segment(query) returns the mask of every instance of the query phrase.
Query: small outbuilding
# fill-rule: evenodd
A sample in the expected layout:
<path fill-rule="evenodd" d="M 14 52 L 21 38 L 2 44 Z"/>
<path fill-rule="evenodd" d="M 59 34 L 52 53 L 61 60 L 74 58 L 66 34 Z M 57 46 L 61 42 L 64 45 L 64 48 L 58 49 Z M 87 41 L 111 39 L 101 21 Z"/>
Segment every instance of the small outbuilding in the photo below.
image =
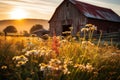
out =
<path fill-rule="evenodd" d="M 49 21 L 50 29 L 50 35 L 52 36 L 55 31 L 56 33 L 56 35 L 63 35 L 62 32 L 69 31 L 70 31 L 70 27 L 73 27 L 72 34 L 74 37 L 78 31 L 87 24 L 95 24 L 93 25 L 97 26 L 97 31 L 95 32 L 99 34 L 100 29 L 101 30 L 105 33 L 118 32 L 120 29 L 120 16 L 118 15 L 111 9 L 100 7 L 86 3 L 75 0 L 64 0 L 56 9 L 52 17 Z"/>
<path fill-rule="evenodd" d="M 44 29 L 41 29 L 37 30 L 31 33 L 39 37 L 41 37 L 46 34 L 49 34 L 49 31 Z"/>

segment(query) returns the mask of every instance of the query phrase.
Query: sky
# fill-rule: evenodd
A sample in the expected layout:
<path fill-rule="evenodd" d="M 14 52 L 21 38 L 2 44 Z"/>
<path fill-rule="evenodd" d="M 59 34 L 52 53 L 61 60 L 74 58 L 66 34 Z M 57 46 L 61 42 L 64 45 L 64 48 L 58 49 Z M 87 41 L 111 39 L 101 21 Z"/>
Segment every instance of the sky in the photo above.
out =
<path fill-rule="evenodd" d="M 11 19 L 17 19 L 28 18 L 43 19 L 49 20 L 52 16 L 55 10 L 60 4 L 63 0 L 0 0 L 0 20 Z M 95 5 L 108 8 L 112 9 L 114 11 L 120 16 L 120 0 L 78 0 L 81 1 Z"/>

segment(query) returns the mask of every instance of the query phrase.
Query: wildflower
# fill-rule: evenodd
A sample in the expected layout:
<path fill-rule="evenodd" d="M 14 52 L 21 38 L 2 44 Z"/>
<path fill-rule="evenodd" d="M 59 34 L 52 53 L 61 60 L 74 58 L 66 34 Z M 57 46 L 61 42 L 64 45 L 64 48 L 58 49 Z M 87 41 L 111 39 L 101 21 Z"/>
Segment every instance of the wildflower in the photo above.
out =
<path fill-rule="evenodd" d="M 28 62 L 28 57 L 27 59 L 24 55 L 19 55 L 21 56 L 15 56 L 11 59 L 14 60 L 15 64 L 16 62 L 16 67 L 20 67 L 22 65 L 26 64 L 27 60 Z"/>
<path fill-rule="evenodd" d="M 92 42 L 88 41 L 89 46 L 90 45 L 94 45 Z"/>
<path fill-rule="evenodd" d="M 87 70 L 86 69 L 85 65 L 80 64 L 78 68 L 83 71 Z"/>
<path fill-rule="evenodd" d="M 79 64 L 75 64 L 74 67 L 77 68 L 79 67 Z"/>
<path fill-rule="evenodd" d="M 61 61 L 57 59 L 51 59 L 49 62 L 49 63 L 51 66 L 55 66 L 55 67 L 60 65 L 61 63 Z"/>
<path fill-rule="evenodd" d="M 28 59 L 23 55 L 19 56 L 14 56 L 12 59 L 12 60 L 17 61 L 28 61 Z"/>
<path fill-rule="evenodd" d="M 65 68 L 63 71 L 64 74 L 70 74 L 70 71 L 68 71 L 68 68 Z"/>
<path fill-rule="evenodd" d="M 87 62 L 86 68 L 88 72 L 94 71 L 92 70 L 95 69 L 91 66 L 93 65 L 91 65 L 88 63 Z"/>
<path fill-rule="evenodd" d="M 70 34 L 72 32 L 70 31 L 64 31 L 66 32 L 62 32 L 62 34 Z"/>
<path fill-rule="evenodd" d="M 46 54 L 46 51 L 45 50 L 41 50 L 40 52 L 40 56 L 42 56 Z"/>
<path fill-rule="evenodd" d="M 67 64 L 62 63 L 59 59 L 51 59 L 48 64 L 44 64 L 44 63 L 39 64 L 41 72 L 42 70 L 44 74 L 45 75 L 58 76 L 62 73 L 65 74 L 70 74 L 70 72 L 67 67 Z M 52 73 L 52 74 L 51 75 L 51 73 Z"/>
<path fill-rule="evenodd" d="M 18 60 L 19 58 L 19 56 L 15 56 L 11 59 L 14 60 Z"/>
<path fill-rule="evenodd" d="M 44 71 L 47 67 L 47 65 L 43 63 L 42 63 L 40 64 L 39 64 L 41 72 L 42 71 Z"/>
<path fill-rule="evenodd" d="M 4 66 L 4 65 L 0 68 L 3 69 L 7 69 L 7 66 Z"/>
<path fill-rule="evenodd" d="M 59 41 L 56 37 L 56 36 L 55 32 L 53 38 L 52 48 L 58 56 L 59 54 L 58 46 L 59 47 L 60 46 Z"/>
<path fill-rule="evenodd" d="M 88 30 L 92 31 L 97 30 L 97 27 L 94 25 L 90 24 L 86 24 L 84 29 L 83 27 L 81 30 L 81 32 L 86 31 L 90 31 Z"/>
<path fill-rule="evenodd" d="M 82 27 L 81 32 L 85 31 L 89 31 L 89 29 L 87 28 L 83 28 Z"/>
<path fill-rule="evenodd" d="M 97 30 L 97 27 L 93 25 L 92 27 L 89 27 L 89 30 L 94 30 L 92 31 Z"/>
<path fill-rule="evenodd" d="M 45 57 L 46 56 L 47 56 L 51 55 L 52 51 L 53 50 L 50 50 L 46 51 Z"/>
<path fill-rule="evenodd" d="M 95 31 L 96 29 L 97 31 L 97 26 L 93 26 Z"/>
<path fill-rule="evenodd" d="M 32 51 L 28 51 L 24 54 L 27 56 L 34 55 L 38 55 L 40 51 L 38 50 L 30 50 Z"/>
<path fill-rule="evenodd" d="M 18 63 L 16 64 L 20 66 L 25 64 L 27 62 L 23 61 L 18 61 L 20 62 L 16 62 Z"/>
<path fill-rule="evenodd" d="M 94 25 L 90 24 L 86 24 L 85 26 L 88 27 L 92 27 Z"/>
<path fill-rule="evenodd" d="M 89 41 L 82 41 L 82 45 L 91 45 L 91 46 L 95 44 Z"/>
<path fill-rule="evenodd" d="M 86 45 L 87 43 L 87 41 L 82 41 L 82 45 Z"/>
<path fill-rule="evenodd" d="M 73 28 L 73 27 L 69 27 L 69 28 L 72 32 Z"/>

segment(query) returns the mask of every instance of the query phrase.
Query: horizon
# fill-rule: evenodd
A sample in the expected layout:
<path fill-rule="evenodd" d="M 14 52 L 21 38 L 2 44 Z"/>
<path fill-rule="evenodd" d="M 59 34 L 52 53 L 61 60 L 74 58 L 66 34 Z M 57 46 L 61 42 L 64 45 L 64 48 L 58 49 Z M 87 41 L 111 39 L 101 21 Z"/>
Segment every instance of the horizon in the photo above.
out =
<path fill-rule="evenodd" d="M 50 20 L 50 19 L 55 11 L 56 8 L 61 4 L 63 0 L 43 0 L 45 1 L 39 0 L 30 1 L 28 0 L 20 0 L 16 1 L 12 0 L 6 0 L 4 1 L 0 1 L 0 13 L 1 11 L 0 16 L 1 16 L 0 20 L 11 20 L 15 19 L 16 21 L 16 19 L 20 20 L 28 18 L 33 19 L 41 19 Z M 94 5 L 101 7 L 112 9 L 114 12 L 120 16 L 120 9 L 119 11 L 120 7 L 120 1 L 118 0 L 104 0 L 106 1 L 102 0 L 77 0 L 80 1 Z"/>
<path fill-rule="evenodd" d="M 38 24 L 42 25 L 44 29 L 48 30 L 49 29 L 48 20 L 40 19 L 30 19 L 26 18 L 28 19 L 14 20 L 16 19 L 12 20 L 13 19 L 7 20 L 0 20 L 0 32 L 4 32 L 2 31 L 8 26 L 13 26 L 17 29 L 18 33 L 25 31 L 28 31 L 29 32 L 32 27 L 33 26 L 37 24 Z"/>

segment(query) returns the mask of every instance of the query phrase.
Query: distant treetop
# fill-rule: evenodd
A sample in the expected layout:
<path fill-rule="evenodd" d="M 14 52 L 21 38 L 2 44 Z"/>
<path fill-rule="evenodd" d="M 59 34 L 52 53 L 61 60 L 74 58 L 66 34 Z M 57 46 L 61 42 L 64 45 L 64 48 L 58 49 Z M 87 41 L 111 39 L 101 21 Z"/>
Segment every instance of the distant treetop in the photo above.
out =
<path fill-rule="evenodd" d="M 43 29 L 43 25 L 37 24 L 35 26 L 34 24 L 30 30 L 30 33 L 32 33 L 37 30 Z"/>
<path fill-rule="evenodd" d="M 17 30 L 14 26 L 10 25 L 11 26 L 7 26 L 3 31 L 5 33 L 17 33 Z"/>

